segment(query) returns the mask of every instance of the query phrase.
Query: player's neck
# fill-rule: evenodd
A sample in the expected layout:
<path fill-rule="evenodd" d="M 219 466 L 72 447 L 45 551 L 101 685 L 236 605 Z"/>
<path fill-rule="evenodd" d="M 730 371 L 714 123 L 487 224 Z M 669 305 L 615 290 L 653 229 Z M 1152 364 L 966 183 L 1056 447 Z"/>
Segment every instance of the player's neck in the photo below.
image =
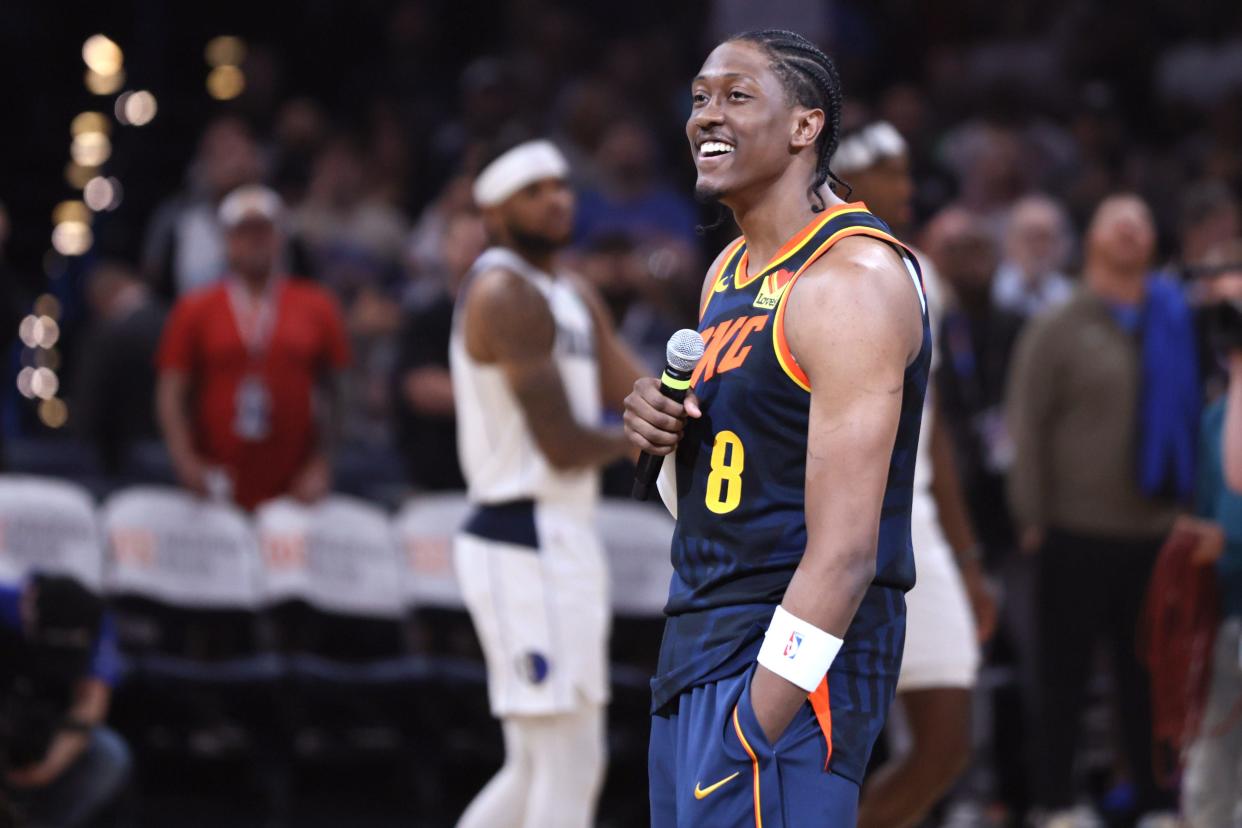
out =
<path fill-rule="evenodd" d="M 815 211 L 808 195 L 804 177 L 789 183 L 781 180 L 752 202 L 743 201 L 732 205 L 734 216 L 746 239 L 751 276 L 773 258 L 788 241 L 820 214 Z M 831 208 L 843 202 L 825 187 L 821 190 L 826 208 Z"/>
<path fill-rule="evenodd" d="M 549 275 L 554 275 L 553 266 L 557 250 L 553 249 L 543 250 L 535 250 L 512 244 L 509 248 L 529 264 L 538 270 Z"/>

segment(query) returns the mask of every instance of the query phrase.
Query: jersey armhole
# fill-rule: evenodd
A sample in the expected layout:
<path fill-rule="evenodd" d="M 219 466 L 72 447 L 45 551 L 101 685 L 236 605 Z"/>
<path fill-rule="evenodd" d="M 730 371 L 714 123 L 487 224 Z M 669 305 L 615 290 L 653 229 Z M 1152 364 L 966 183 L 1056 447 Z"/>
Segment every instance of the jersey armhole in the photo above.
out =
<path fill-rule="evenodd" d="M 798 364 L 787 341 L 784 322 L 786 307 L 796 282 L 807 269 L 841 239 L 857 235 L 865 235 L 890 244 L 898 254 L 907 270 L 915 287 L 926 322 L 927 308 L 925 294 L 917 266 L 912 264 L 913 254 L 905 245 L 890 235 L 876 228 L 856 225 L 839 230 L 824 240 L 792 276 L 781 294 L 776 311 L 772 331 L 773 345 L 777 359 L 787 377 L 806 392 L 811 393 L 810 380 Z"/>

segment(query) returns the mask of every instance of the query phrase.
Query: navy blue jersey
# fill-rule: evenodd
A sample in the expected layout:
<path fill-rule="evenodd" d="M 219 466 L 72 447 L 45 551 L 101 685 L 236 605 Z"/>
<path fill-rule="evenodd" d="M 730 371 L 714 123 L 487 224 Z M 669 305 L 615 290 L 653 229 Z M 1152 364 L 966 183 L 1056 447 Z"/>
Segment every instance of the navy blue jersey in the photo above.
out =
<path fill-rule="evenodd" d="M 686 689 L 731 675 L 753 662 L 760 640 L 802 557 L 806 546 L 805 479 L 811 388 L 784 339 L 783 320 L 792 285 L 809 266 L 842 238 L 863 235 L 891 245 L 903 256 L 921 298 L 921 278 L 914 256 L 892 237 L 886 225 L 859 204 L 847 204 L 821 213 L 764 267 L 748 277 L 746 240 L 738 239 L 727 249 L 704 307 L 699 328 L 707 347 L 691 381 L 704 415 L 689 421 L 676 455 L 678 519 L 672 545 L 673 578 L 666 613 L 668 619 L 656 678 L 653 682 L 653 710 L 660 711 Z M 839 663 L 846 670 L 854 652 L 883 662 L 894 685 L 904 637 L 904 594 L 915 582 L 910 526 L 913 475 L 931 353 L 930 329 L 924 312 L 923 348 L 905 373 L 900 421 L 891 457 L 879 531 L 874 582 L 852 624 Z M 887 678 L 878 688 L 870 679 L 844 691 L 882 720 L 891 692 Z"/>

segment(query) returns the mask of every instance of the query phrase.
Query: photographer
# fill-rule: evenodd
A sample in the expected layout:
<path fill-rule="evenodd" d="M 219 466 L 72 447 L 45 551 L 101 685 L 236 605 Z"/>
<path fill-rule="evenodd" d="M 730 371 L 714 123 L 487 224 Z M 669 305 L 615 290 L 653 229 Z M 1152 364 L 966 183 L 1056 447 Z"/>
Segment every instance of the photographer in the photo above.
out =
<path fill-rule="evenodd" d="M 3 788 L 29 825 L 65 828 L 87 824 L 117 798 L 128 775 L 130 760 L 127 746 L 117 734 L 103 726 L 118 671 L 115 634 L 100 599 L 71 577 L 35 574 L 19 586 L 0 586 L 0 661 L 6 668 L 0 676 L 0 749 L 3 761 Z"/>
<path fill-rule="evenodd" d="M 1183 789 L 1183 810 L 1191 828 L 1236 824 L 1242 813 L 1242 610 L 1242 368 L 1242 239 L 1215 248 L 1207 257 L 1200 280 L 1214 351 L 1225 355 L 1229 378 L 1228 393 L 1205 412 L 1200 438 L 1199 477 L 1197 504 L 1200 515 L 1219 524 L 1224 533 L 1202 559 L 1206 563 L 1215 562 L 1222 618 L 1217 629 L 1206 702 L 1197 737 L 1189 750 Z"/>

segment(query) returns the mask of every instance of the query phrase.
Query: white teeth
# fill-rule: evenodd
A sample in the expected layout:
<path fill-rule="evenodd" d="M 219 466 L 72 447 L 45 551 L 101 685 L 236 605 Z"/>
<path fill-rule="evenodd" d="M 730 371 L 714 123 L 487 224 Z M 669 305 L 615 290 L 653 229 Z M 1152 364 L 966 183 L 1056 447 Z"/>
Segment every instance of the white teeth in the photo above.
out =
<path fill-rule="evenodd" d="M 735 148 L 727 143 L 716 141 L 710 141 L 703 143 L 700 147 L 700 155 L 713 155 L 731 153 Z"/>

